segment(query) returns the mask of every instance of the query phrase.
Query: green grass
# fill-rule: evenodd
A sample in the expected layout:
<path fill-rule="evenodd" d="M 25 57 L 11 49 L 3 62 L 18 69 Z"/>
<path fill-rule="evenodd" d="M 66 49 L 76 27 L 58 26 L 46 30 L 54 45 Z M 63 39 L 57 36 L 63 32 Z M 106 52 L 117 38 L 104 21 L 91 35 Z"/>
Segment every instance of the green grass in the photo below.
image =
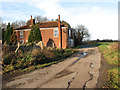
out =
<path fill-rule="evenodd" d="M 116 45 L 118 44 L 116 43 L 106 42 L 102 42 L 100 46 L 99 45 L 99 50 L 100 50 L 104 57 L 110 65 L 116 65 L 116 68 L 109 69 L 108 72 L 108 80 L 109 86 L 108 84 L 107 88 L 116 88 L 120 89 L 120 84 L 118 82 L 120 81 L 119 76 L 120 78 L 120 71 L 119 73 L 120 68 L 117 67 L 118 63 L 119 65 L 120 63 L 119 64 L 120 60 L 117 58 L 120 57 L 119 52 L 120 54 L 120 50 L 116 49 L 115 48 L 115 47 L 118 48 Z"/>
<path fill-rule="evenodd" d="M 107 61 L 108 63 L 114 65 L 118 65 L 118 50 L 112 50 L 109 48 L 107 47 L 109 46 L 104 44 L 99 46 L 99 50 L 100 50 L 104 57 Z M 110 45 L 110 44 L 109 43 L 109 45 Z M 120 62 L 120 61 L 119 60 L 119 62 Z"/>
<path fill-rule="evenodd" d="M 116 42 L 99 42 L 91 41 L 88 43 L 84 43 L 79 46 L 76 46 L 75 49 L 83 48 L 92 47 L 96 47 L 102 45 L 109 45 L 114 43 Z"/>
<path fill-rule="evenodd" d="M 108 45 L 116 43 L 114 42 L 98 42 L 98 44 L 103 45 Z"/>
<path fill-rule="evenodd" d="M 120 76 L 120 71 L 119 73 L 120 69 L 120 68 L 112 68 L 114 69 L 110 69 L 108 72 L 108 78 L 109 88 L 120 88 L 120 82 L 119 84 L 120 78 L 119 79 Z"/>

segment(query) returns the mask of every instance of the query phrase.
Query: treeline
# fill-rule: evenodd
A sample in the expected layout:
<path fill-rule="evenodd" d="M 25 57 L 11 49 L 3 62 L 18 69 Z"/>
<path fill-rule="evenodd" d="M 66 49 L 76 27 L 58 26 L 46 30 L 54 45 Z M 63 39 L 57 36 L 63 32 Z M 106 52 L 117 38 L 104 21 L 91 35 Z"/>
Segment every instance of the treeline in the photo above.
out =
<path fill-rule="evenodd" d="M 29 20 L 28 21 L 20 20 L 18 21 L 18 20 L 9 24 L 12 26 L 10 27 L 17 28 L 28 24 Z M 48 19 L 47 17 L 35 16 L 34 19 L 35 19 L 35 23 L 37 23 L 49 21 L 54 21 L 52 20 L 56 21 L 53 19 Z M 0 29 L 4 28 L 6 31 L 7 25 L 6 23 L 3 23 L 3 20 L 0 16 Z"/>
<path fill-rule="evenodd" d="M 101 42 L 118 42 L 118 40 L 106 39 L 101 40 L 97 39 L 98 40 L 94 40 L 92 41 Z"/>
<path fill-rule="evenodd" d="M 5 28 L 2 28 L 2 41 L 3 45 L 5 41 L 7 43 L 5 44 L 11 45 L 15 45 L 17 42 L 17 37 L 12 26 L 10 24 L 9 22 L 6 28 L 6 31 Z"/>

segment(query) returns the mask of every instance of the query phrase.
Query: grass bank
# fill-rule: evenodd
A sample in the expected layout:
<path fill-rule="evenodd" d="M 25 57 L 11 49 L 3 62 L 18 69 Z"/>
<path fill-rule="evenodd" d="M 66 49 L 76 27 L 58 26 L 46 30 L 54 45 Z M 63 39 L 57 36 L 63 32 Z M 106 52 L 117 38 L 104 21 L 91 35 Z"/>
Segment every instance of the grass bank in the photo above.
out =
<path fill-rule="evenodd" d="M 118 77 L 120 77 L 120 72 L 118 72 L 120 69 L 118 66 L 120 63 L 120 58 L 119 60 L 120 56 L 119 57 L 120 50 L 118 48 L 118 43 L 104 42 L 99 44 L 101 44 L 99 47 L 99 49 L 108 63 L 111 65 L 114 65 L 115 67 L 111 69 L 110 69 L 106 72 L 108 72 L 108 81 L 109 85 L 105 87 L 108 88 L 120 88 L 119 80 L 120 80 Z"/>
<path fill-rule="evenodd" d="M 100 45 L 99 48 L 102 53 L 104 57 L 107 61 L 108 63 L 114 65 L 118 65 L 118 62 L 120 62 L 118 59 L 118 49 L 116 44 L 107 44 L 109 45 L 104 44 L 102 45 Z"/>

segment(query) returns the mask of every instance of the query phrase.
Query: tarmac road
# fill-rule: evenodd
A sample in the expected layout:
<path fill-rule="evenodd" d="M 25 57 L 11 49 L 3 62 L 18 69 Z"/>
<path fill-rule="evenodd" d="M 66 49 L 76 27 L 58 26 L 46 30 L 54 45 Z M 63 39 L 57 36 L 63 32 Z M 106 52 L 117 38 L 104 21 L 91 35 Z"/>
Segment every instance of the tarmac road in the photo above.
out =
<path fill-rule="evenodd" d="M 80 51 L 78 54 L 71 58 L 71 57 L 66 59 L 66 60 L 57 64 L 55 64 L 51 66 L 47 67 L 43 69 L 36 70 L 27 74 L 22 75 L 14 78 L 14 80 L 5 84 L 5 87 L 14 88 L 67 88 L 65 89 L 74 88 L 95 88 L 98 81 L 100 64 L 101 59 L 101 55 L 97 47 L 92 47 L 94 48 L 87 48 L 79 49 Z M 81 51 L 85 52 L 90 53 L 84 57 L 84 56 L 81 52 Z"/>

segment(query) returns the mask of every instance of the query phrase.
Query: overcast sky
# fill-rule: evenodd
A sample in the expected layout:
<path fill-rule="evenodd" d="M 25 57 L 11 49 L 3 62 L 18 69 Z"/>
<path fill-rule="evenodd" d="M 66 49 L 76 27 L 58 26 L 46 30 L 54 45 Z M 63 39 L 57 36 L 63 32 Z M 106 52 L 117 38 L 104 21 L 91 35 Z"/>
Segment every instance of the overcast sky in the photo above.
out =
<path fill-rule="evenodd" d="M 118 0 L 0 0 L 0 17 L 2 17 L 3 21 L 6 22 L 13 22 L 17 20 L 26 20 L 26 21 L 30 19 L 30 15 L 34 16 L 38 16 L 39 15 L 44 17 L 45 16 L 49 18 L 50 19 L 54 19 L 58 18 L 58 14 L 60 14 L 61 18 L 61 20 L 64 20 L 68 22 L 73 27 L 77 26 L 79 24 L 85 25 L 86 28 L 88 28 L 89 32 L 91 35 L 91 40 L 100 39 L 118 39 Z"/>

